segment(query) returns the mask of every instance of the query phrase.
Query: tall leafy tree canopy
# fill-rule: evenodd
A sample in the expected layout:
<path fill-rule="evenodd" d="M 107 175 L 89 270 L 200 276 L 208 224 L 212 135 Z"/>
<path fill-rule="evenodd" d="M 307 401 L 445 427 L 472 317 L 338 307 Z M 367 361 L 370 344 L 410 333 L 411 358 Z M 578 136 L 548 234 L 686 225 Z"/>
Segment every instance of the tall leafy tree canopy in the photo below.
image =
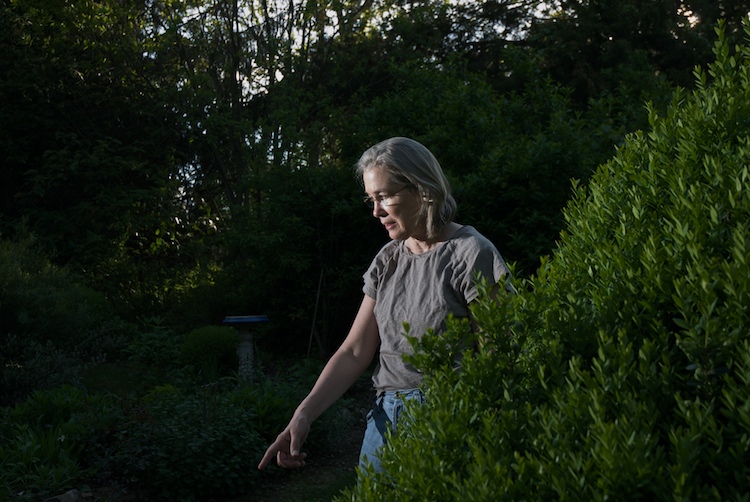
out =
<path fill-rule="evenodd" d="M 281 320 L 280 333 L 308 333 L 310 318 L 322 352 L 330 350 L 347 329 L 362 270 L 383 239 L 357 202 L 360 190 L 349 169 L 363 149 L 389 135 L 409 135 L 427 144 L 444 164 L 459 198 L 462 222 L 477 225 L 525 272 L 531 272 L 551 247 L 562 224 L 560 209 L 570 195 L 569 178 L 585 179 L 629 131 L 644 127 L 643 102 L 667 103 L 675 84 L 689 84 L 692 65 L 706 60 L 716 18 L 727 17 L 728 37 L 735 33 L 746 8 L 738 1 L 651 2 L 495 0 L 482 1 L 328 0 L 144 0 L 140 2 L 36 0 L 10 0 L 0 5 L 0 152 L 3 160 L 0 188 L 0 228 L 4 236 L 32 232 L 57 262 L 71 264 L 132 315 L 156 309 L 187 322 L 212 321 L 229 312 L 265 311 Z"/>
<path fill-rule="evenodd" d="M 92 266 L 112 257 L 147 220 L 173 218 L 174 209 L 162 205 L 170 199 L 168 192 L 182 139 L 173 124 L 172 112 L 161 89 L 175 84 L 148 55 L 151 44 L 139 19 L 139 11 L 116 2 L 4 2 L 2 9 L 0 80 L 3 175 L 2 215 L 6 225 L 24 217 L 29 225 L 49 246 L 58 261 L 73 261 Z"/>

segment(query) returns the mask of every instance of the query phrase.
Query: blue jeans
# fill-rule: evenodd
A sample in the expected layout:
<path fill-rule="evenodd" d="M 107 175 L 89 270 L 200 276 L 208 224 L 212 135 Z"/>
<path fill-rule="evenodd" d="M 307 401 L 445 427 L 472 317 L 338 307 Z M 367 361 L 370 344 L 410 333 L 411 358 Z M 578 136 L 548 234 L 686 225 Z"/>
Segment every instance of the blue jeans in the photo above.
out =
<path fill-rule="evenodd" d="M 376 472 L 380 472 L 382 468 L 379 456 L 380 451 L 386 443 L 386 435 L 388 431 L 395 431 L 404 408 L 404 401 L 417 399 L 419 403 L 424 403 L 424 394 L 418 389 L 398 391 L 387 391 L 377 397 L 374 406 L 367 416 L 367 425 L 362 444 L 359 461 L 359 468 L 363 469 L 367 464 L 372 464 Z"/>

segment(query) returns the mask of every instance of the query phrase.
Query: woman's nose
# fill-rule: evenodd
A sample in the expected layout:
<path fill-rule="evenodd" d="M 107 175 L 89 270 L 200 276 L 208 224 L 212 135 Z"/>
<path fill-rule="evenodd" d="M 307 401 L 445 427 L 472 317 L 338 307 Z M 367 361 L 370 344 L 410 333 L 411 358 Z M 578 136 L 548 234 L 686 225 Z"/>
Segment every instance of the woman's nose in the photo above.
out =
<path fill-rule="evenodd" d="M 378 201 L 373 201 L 373 216 L 377 218 L 386 214 L 387 214 L 383 205 Z"/>

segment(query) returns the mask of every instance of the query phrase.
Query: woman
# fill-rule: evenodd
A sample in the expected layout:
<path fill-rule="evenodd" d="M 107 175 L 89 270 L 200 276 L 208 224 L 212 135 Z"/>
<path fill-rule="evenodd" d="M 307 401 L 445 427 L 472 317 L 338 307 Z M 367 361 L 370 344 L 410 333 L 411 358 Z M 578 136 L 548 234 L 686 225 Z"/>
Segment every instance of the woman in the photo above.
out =
<path fill-rule="evenodd" d="M 348 336 L 324 368 L 310 393 L 299 405 L 289 423 L 266 452 L 258 467 L 262 469 L 275 457 L 278 465 L 287 468 L 304 466 L 306 454 L 300 451 L 313 422 L 345 392 L 368 367 L 379 348 L 379 361 L 373 375 L 373 383 L 377 393 L 376 403 L 368 417 L 360 458 L 360 468 L 369 462 L 379 471 L 380 465 L 377 454 L 384 444 L 386 431 L 396 426 L 405 399 L 424 399 L 419 389 L 422 374 L 404 361 L 403 356 L 413 352 L 404 332 L 404 323 L 409 323 L 409 336 L 420 336 L 432 328 L 439 334 L 449 313 L 457 317 L 470 317 L 468 304 L 478 297 L 474 274 L 478 273 L 492 283 L 496 283 L 508 272 L 503 259 L 493 244 L 471 227 L 455 223 L 456 203 L 450 193 L 450 186 L 438 162 L 429 150 L 414 140 L 396 137 L 382 142 L 368 149 L 357 163 L 357 173 L 362 179 L 369 204 L 392 240 L 381 249 L 364 275 L 363 299 Z"/>

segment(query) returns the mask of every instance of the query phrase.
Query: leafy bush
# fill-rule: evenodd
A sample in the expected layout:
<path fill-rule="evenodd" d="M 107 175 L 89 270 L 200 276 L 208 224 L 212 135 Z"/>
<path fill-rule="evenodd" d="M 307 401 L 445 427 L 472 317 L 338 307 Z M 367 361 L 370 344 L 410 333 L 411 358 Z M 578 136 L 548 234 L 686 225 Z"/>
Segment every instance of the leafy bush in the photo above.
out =
<path fill-rule="evenodd" d="M 309 380 L 316 375 L 308 366 L 301 364 L 293 367 L 278 381 L 264 380 L 259 384 L 246 384 L 235 387 L 235 381 L 226 378 L 191 391 L 183 390 L 171 385 L 160 385 L 147 393 L 121 426 L 117 443 L 111 456 L 114 475 L 167 498 L 220 497 L 248 494 L 261 475 L 255 468 L 267 446 L 286 424 L 298 403 L 309 390 Z M 344 425 L 351 426 L 351 417 L 340 410 L 347 402 L 342 402 L 318 420 L 306 443 L 311 451 L 323 451 L 330 440 Z"/>
<path fill-rule="evenodd" d="M 24 334 L 38 341 L 52 340 L 57 344 L 75 345 L 86 332 L 97 327 L 108 318 L 110 314 L 106 300 L 103 296 L 82 285 L 79 279 L 64 268 L 54 266 L 36 249 L 31 239 L 15 242 L 0 239 L 0 281 L 4 286 L 0 292 L 0 323 L 5 333 Z"/>
<path fill-rule="evenodd" d="M 85 369 L 77 352 L 57 347 L 52 342 L 42 343 L 13 335 L 8 335 L 5 340 L 2 349 L 5 356 L 0 383 L 0 403 L 11 404 L 23 399 L 36 389 L 50 389 L 65 385 L 81 385 Z"/>
<path fill-rule="evenodd" d="M 22 492 L 31 497 L 47 496 L 74 487 L 76 483 L 97 475 L 101 466 L 101 449 L 119 416 L 119 409 L 114 401 L 108 397 L 99 395 L 89 395 L 77 388 L 67 386 L 57 389 L 34 392 L 23 402 L 12 407 L 4 408 L 0 428 L 0 485 L 6 490 L 5 495 Z"/>
<path fill-rule="evenodd" d="M 207 379 L 212 379 L 219 375 L 225 375 L 237 369 L 238 362 L 236 350 L 239 344 L 239 335 L 235 329 L 229 327 L 207 326 L 192 331 L 187 335 L 182 346 L 180 357 L 183 362 L 196 368 Z"/>
<path fill-rule="evenodd" d="M 319 360 L 304 360 L 294 364 L 290 364 L 283 375 L 279 375 L 273 379 L 262 379 L 258 384 L 238 389 L 232 397 L 234 403 L 254 412 L 253 426 L 268 445 L 287 424 L 297 406 L 310 390 L 323 367 Z M 306 441 L 305 449 L 312 455 L 327 451 L 335 438 L 339 436 L 342 428 L 363 426 L 349 411 L 350 401 L 343 397 L 316 421 Z"/>
<path fill-rule="evenodd" d="M 157 318 L 145 319 L 143 331 L 135 336 L 124 350 L 131 362 L 138 364 L 154 366 L 162 369 L 174 368 L 178 365 L 182 348 L 183 340 L 168 327 L 162 324 L 162 319 Z"/>
<path fill-rule="evenodd" d="M 255 482 L 257 475 L 256 465 L 265 446 L 253 426 L 254 411 L 234 402 L 232 393 L 221 393 L 213 386 L 208 386 L 193 394 L 182 393 L 173 388 L 164 388 L 150 395 L 120 434 L 119 444 L 114 457 L 118 474 L 165 497 L 182 499 L 200 496 L 224 496 L 245 493 Z"/>
<path fill-rule="evenodd" d="M 112 315 L 106 300 L 103 296 L 82 285 L 79 279 L 64 268 L 55 267 L 38 251 L 31 239 L 16 242 L 0 239 L 0 315 L 0 403 L 11 404 L 22 399 L 34 389 L 52 388 L 65 384 L 80 384 L 86 362 L 102 360 L 117 354 L 125 345 L 130 327 Z"/>
<path fill-rule="evenodd" d="M 460 372 L 452 368 L 453 357 L 468 327 L 453 320 L 445 338 L 424 337 L 414 362 L 426 372 L 427 405 L 414 409 L 410 425 L 401 427 L 383 454 L 384 473 L 365 476 L 349 495 L 356 500 L 633 500 L 745 500 L 750 484 L 750 298 L 750 48 L 740 46 L 733 55 L 721 33 L 708 74 L 696 70 L 698 85 L 695 93 L 678 92 L 664 118 L 650 112 L 650 132 L 633 134 L 612 160 L 600 167 L 586 188 L 576 186 L 576 195 L 565 211 L 567 226 L 551 259 L 545 259 L 534 278 L 513 283 L 519 293 L 494 302 L 485 297 L 472 309 L 484 339 L 476 353 L 465 352 Z"/>

